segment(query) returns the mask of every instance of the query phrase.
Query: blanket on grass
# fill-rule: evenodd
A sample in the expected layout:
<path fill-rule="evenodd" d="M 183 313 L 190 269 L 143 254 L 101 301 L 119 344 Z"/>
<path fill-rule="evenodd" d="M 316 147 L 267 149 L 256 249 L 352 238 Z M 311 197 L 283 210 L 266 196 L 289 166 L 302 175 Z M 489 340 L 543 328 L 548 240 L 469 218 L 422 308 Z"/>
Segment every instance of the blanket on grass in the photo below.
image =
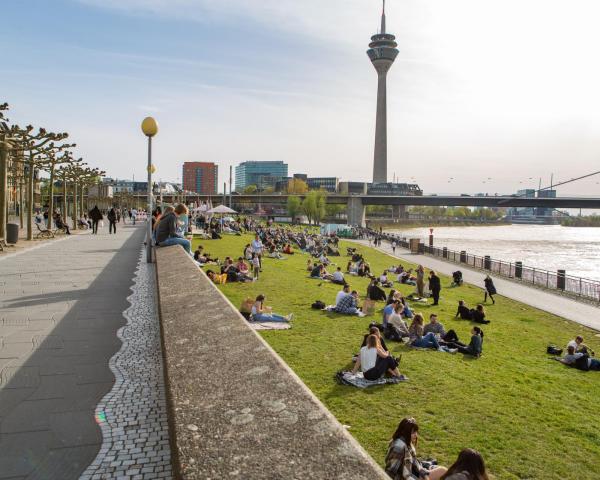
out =
<path fill-rule="evenodd" d="M 376 385 L 395 384 L 409 380 L 404 374 L 399 377 L 383 377 L 376 380 L 366 380 L 361 371 L 356 374 L 348 371 L 341 371 L 336 373 L 335 378 L 339 384 L 353 386 L 359 388 L 365 388 Z"/>
<path fill-rule="evenodd" d="M 250 327 L 255 330 L 285 330 L 291 328 L 291 324 L 283 322 L 249 322 Z"/>

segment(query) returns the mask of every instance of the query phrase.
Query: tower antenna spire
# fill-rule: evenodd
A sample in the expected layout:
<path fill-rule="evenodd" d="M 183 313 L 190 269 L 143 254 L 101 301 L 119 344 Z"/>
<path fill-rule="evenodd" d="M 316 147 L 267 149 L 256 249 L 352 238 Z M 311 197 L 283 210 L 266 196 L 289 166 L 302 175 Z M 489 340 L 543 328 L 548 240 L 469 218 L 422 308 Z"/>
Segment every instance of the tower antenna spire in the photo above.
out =
<path fill-rule="evenodd" d="M 386 27 L 385 8 L 385 0 L 383 0 L 383 5 L 381 23 L 381 34 L 385 34 Z"/>

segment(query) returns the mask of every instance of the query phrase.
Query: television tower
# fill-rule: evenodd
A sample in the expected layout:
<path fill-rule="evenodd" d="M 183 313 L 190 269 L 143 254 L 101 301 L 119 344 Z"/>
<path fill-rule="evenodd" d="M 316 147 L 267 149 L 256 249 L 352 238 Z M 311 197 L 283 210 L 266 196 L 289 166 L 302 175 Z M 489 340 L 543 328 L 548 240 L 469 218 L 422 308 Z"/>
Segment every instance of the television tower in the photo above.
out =
<path fill-rule="evenodd" d="M 387 183 L 387 104 L 386 83 L 387 73 L 399 52 L 395 40 L 395 36 L 386 32 L 385 0 L 383 0 L 383 9 L 381 19 L 381 28 L 380 33 L 372 36 L 367 53 L 371 61 L 377 72 L 378 82 L 376 124 L 374 155 L 373 178 L 373 183 Z"/>

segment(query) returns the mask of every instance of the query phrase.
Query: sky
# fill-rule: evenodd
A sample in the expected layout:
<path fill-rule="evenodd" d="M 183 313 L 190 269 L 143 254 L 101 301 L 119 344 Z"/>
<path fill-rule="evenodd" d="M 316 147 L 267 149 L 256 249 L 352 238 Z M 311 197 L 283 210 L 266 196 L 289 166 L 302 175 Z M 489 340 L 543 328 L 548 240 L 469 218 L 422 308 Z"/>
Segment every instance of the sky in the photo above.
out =
<path fill-rule="evenodd" d="M 371 181 L 375 124 L 376 74 L 365 52 L 380 23 L 381 0 L 0 0 L 2 59 L 0 70 L 0 102 L 10 102 L 12 121 L 68 132 L 78 145 L 76 154 L 114 178 L 145 178 L 146 146 L 139 124 L 147 114 L 156 117 L 160 130 L 153 143 L 157 179 L 178 181 L 183 161 L 211 161 L 219 164 L 220 184 L 228 180 L 229 166 L 248 160 L 283 160 L 289 164 L 289 172 L 359 181 Z M 551 173 L 557 182 L 600 170 L 600 63 L 598 57 L 600 4 L 597 0 L 387 0 L 387 31 L 396 35 L 400 52 L 388 75 L 388 176 L 402 181 L 418 183 L 426 193 L 511 193 L 521 188 L 549 185 Z M 559 189 L 559 195 L 599 195 L 600 175 Z"/>

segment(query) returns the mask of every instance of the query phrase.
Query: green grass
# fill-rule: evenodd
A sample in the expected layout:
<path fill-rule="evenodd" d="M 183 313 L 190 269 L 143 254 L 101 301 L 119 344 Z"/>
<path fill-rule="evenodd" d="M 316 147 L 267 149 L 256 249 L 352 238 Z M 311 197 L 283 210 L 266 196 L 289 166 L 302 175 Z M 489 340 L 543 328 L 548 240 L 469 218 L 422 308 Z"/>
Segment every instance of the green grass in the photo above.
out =
<path fill-rule="evenodd" d="M 480 359 L 431 351 L 417 351 L 393 342 L 387 342 L 394 355 L 402 354 L 400 370 L 411 379 L 403 384 L 369 388 L 365 391 L 336 384 L 332 377 L 337 370 L 350 368 L 352 354 L 356 353 L 370 320 L 380 321 L 382 302 L 375 317 L 349 317 L 313 310 L 309 307 L 316 299 L 332 304 L 340 286 L 308 279 L 305 267 L 308 255 L 298 253 L 284 260 L 265 259 L 260 281 L 246 284 L 232 283 L 220 287 L 226 296 L 238 307 L 243 299 L 263 293 L 276 313 L 295 313 L 292 330 L 262 332 L 263 336 L 338 419 L 379 463 L 383 464 L 388 441 L 399 421 L 406 416 L 415 416 L 420 426 L 419 456 L 434 456 L 443 464 L 450 464 L 463 446 L 478 449 L 483 455 L 490 470 L 496 479 L 600 479 L 600 372 L 581 372 L 549 360 L 544 350 L 551 341 L 562 346 L 577 334 L 582 334 L 593 349 L 600 352 L 600 341 L 595 331 L 498 295 L 495 305 L 486 306 L 487 316 L 493 322 L 485 327 L 484 354 Z M 455 329 L 461 340 L 468 342 L 471 322 L 454 319 L 458 299 L 464 299 L 472 307 L 483 299 L 482 289 L 467 285 L 450 289 L 450 278 L 442 277 L 442 300 L 438 307 L 411 305 L 427 317 L 435 311 L 446 329 Z M 237 258 L 251 238 L 226 236 L 222 241 L 200 241 L 208 252 L 222 259 L 228 255 Z M 366 247 L 359 247 L 377 274 L 399 260 Z M 349 277 L 352 286 L 364 298 L 368 280 Z M 344 267 L 349 258 L 344 256 L 332 258 Z M 401 286 L 400 290 L 408 295 L 414 287 Z M 347 242 L 342 242 L 340 250 L 344 253 Z"/>

